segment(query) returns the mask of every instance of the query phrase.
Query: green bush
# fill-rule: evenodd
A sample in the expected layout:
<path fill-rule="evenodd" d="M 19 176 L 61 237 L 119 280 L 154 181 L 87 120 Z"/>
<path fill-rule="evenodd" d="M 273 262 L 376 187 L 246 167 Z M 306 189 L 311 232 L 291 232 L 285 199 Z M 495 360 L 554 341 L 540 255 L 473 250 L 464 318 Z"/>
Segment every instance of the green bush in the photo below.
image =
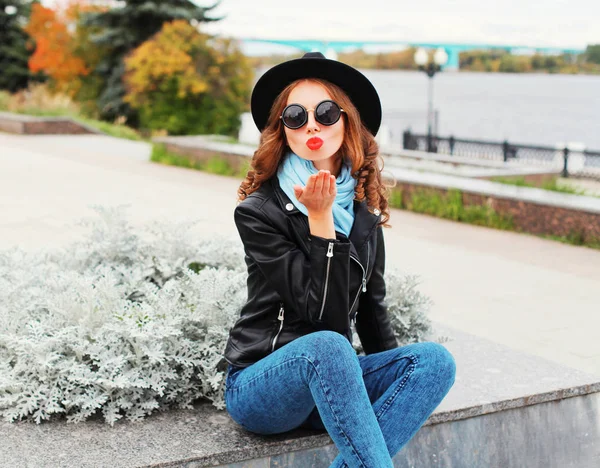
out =
<path fill-rule="evenodd" d="M 216 154 L 205 162 L 194 160 L 186 156 L 169 152 L 163 144 L 154 144 L 151 155 L 151 160 L 159 163 L 199 170 L 219 175 L 231 176 L 240 178 L 245 177 L 249 168 L 249 160 L 237 170 L 228 163 L 229 162 Z"/>
<path fill-rule="evenodd" d="M 600 249 L 600 237 L 595 237 L 587 236 L 581 231 L 571 231 L 568 235 L 564 236 L 552 235 L 547 235 L 541 236 L 548 239 L 553 240 L 572 245 L 583 246 L 595 249 Z"/>
<path fill-rule="evenodd" d="M 233 40 L 210 36 L 202 33 L 185 21 L 175 21 L 163 25 L 161 31 L 135 49 L 125 61 L 126 70 L 125 81 L 127 89 L 126 101 L 139 112 L 141 127 L 153 130 L 165 130 L 172 135 L 193 134 L 215 134 L 236 136 L 241 124 L 239 116 L 247 108 L 252 84 L 252 70 L 247 59 Z"/>
<path fill-rule="evenodd" d="M 590 195 L 585 189 L 581 189 L 568 184 L 563 183 L 559 184 L 558 179 L 555 177 L 546 180 L 539 185 L 526 181 L 524 177 L 495 177 L 490 180 L 505 184 L 527 187 L 541 188 L 547 190 L 564 193 L 579 195 Z"/>
<path fill-rule="evenodd" d="M 11 95 L 6 91 L 1 91 L 0 89 L 0 111 L 4 111 L 8 110 L 9 103 Z"/>
<path fill-rule="evenodd" d="M 410 193 L 406 193 L 400 189 L 391 190 L 391 193 L 388 200 L 390 207 L 402 209 L 447 219 L 504 230 L 519 231 L 515 226 L 512 217 L 498 213 L 489 206 L 481 205 L 464 205 L 462 200 L 463 194 L 458 190 L 449 190 L 447 194 L 443 195 L 433 189 L 420 189 Z M 551 235 L 538 235 L 540 237 L 578 246 L 584 246 L 600 250 L 600 238 L 587 235 L 581 230 L 572 232 L 565 236 Z M 524 179 L 511 182 L 517 185 L 525 185 Z"/>
<path fill-rule="evenodd" d="M 95 128 L 100 131 L 110 136 L 132 140 L 144 140 L 141 134 L 132 128 L 125 125 L 115 123 L 111 123 L 94 119 L 86 118 L 79 116 L 73 119 L 78 120 L 85 124 Z"/>
<path fill-rule="evenodd" d="M 149 130 L 166 130 L 169 134 L 174 135 L 219 134 L 234 136 L 238 134 L 241 123 L 239 116 L 242 112 L 242 108 L 232 103 L 217 99 L 205 94 L 183 98 L 178 97 L 177 84 L 173 79 L 169 86 L 160 93 L 153 93 L 151 100 L 139 108 L 141 126 Z"/>
<path fill-rule="evenodd" d="M 425 189 L 419 189 L 408 195 L 399 190 L 392 191 L 389 201 L 390 206 L 447 219 L 506 230 L 514 230 L 514 225 L 512 217 L 497 213 L 490 206 L 469 205 L 465 206 L 462 199 L 463 193 L 458 190 L 449 190 L 447 194 L 443 196 L 435 190 Z"/>

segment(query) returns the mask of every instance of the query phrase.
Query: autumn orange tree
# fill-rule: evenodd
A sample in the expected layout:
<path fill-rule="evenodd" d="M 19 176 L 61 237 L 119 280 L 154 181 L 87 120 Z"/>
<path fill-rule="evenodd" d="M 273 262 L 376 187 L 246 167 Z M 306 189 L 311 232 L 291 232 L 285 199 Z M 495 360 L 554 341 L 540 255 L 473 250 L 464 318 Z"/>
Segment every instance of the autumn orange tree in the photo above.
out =
<path fill-rule="evenodd" d="M 250 64 L 233 39 L 209 36 L 200 32 L 186 21 L 178 20 L 164 24 L 160 31 L 133 51 L 125 60 L 126 75 L 124 79 L 127 91 L 125 101 L 139 111 L 141 126 L 150 129 L 165 129 L 172 134 L 214 134 L 237 135 L 240 124 L 239 116 L 247 107 L 253 78 Z"/>
<path fill-rule="evenodd" d="M 25 29 L 35 42 L 35 50 L 29 60 L 29 69 L 34 73 L 41 72 L 50 78 L 50 85 L 57 91 L 66 93 L 80 101 L 95 101 L 98 93 L 97 77 L 90 76 L 90 72 L 96 66 L 102 55 L 102 50 L 90 41 L 89 37 L 92 32 L 89 28 L 82 26 L 79 20 L 82 14 L 102 10 L 106 8 L 91 4 L 84 0 L 72 0 L 62 6 L 55 9 L 49 8 L 37 3 L 33 3 L 30 19 Z"/>
<path fill-rule="evenodd" d="M 35 51 L 29 59 L 29 68 L 33 73 L 42 71 L 52 79 L 58 89 L 65 90 L 74 79 L 89 72 L 83 59 L 73 54 L 73 38 L 68 29 L 65 19 L 60 17 L 55 10 L 48 8 L 36 3 L 32 7 L 30 20 L 25 29 L 35 41 L 36 45 Z"/>

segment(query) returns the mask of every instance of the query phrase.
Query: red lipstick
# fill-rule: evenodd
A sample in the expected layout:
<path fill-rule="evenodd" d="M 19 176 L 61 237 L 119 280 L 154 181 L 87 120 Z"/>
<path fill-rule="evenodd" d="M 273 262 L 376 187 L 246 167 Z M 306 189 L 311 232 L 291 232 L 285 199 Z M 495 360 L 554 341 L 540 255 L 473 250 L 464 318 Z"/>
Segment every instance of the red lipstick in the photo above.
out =
<path fill-rule="evenodd" d="M 307 146 L 312 150 L 318 150 L 323 144 L 323 140 L 317 137 L 314 137 L 309 139 L 306 143 Z"/>

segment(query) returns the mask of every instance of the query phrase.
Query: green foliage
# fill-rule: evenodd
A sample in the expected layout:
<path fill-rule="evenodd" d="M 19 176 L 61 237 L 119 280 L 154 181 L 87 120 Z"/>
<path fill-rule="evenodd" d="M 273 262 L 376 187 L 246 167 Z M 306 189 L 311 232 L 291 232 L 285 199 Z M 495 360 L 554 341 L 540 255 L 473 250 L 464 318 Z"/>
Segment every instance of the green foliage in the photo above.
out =
<path fill-rule="evenodd" d="M 125 61 L 127 73 L 124 78 L 128 90 L 125 100 L 139 110 L 141 126 L 152 130 L 165 129 L 171 134 L 206 134 L 237 135 L 240 125 L 239 115 L 246 109 L 249 100 L 252 82 L 252 71 L 247 60 L 233 40 L 213 37 L 201 33 L 183 20 L 164 24 L 160 32 L 132 52 Z"/>
<path fill-rule="evenodd" d="M 77 120 L 102 132 L 115 137 L 137 140 L 143 139 L 139 132 L 122 124 L 105 122 L 82 115 L 80 104 L 73 101 L 69 95 L 59 92 L 52 92 L 46 84 L 31 85 L 25 90 L 12 94 L 0 91 L 0 111 L 7 111 L 26 115 L 66 117 Z"/>
<path fill-rule="evenodd" d="M 22 0 L 0 0 L 0 90 L 6 90 L 13 93 L 26 87 L 31 79 L 39 81 L 43 79 L 41 75 L 33 75 L 30 71 L 28 65 L 29 56 L 33 53 L 34 45 L 29 36 L 23 29 L 31 13 L 32 1 Z M 7 7 L 16 7 L 16 11 L 13 15 L 6 12 Z"/>
<path fill-rule="evenodd" d="M 498 49 L 490 50 L 471 50 L 460 52 L 459 57 L 459 69 L 465 71 L 488 72 L 509 72 L 513 73 L 530 72 L 538 73 L 540 72 L 574 74 L 579 73 L 600 74 L 600 45 L 590 45 L 585 53 L 579 54 L 545 55 L 537 53 L 531 56 L 513 55 L 507 50 Z M 404 50 L 384 53 L 368 53 L 361 49 L 348 52 L 340 52 L 337 59 L 357 68 L 376 69 L 402 69 L 413 70 L 418 68 L 414 62 L 414 48 L 408 48 Z M 294 55 L 287 55 L 275 54 L 270 56 L 252 57 L 251 62 L 254 68 L 271 66 L 298 57 L 302 54 Z"/>
<path fill-rule="evenodd" d="M 396 194 L 400 190 L 393 190 L 389 200 L 390 206 L 435 216 L 447 219 L 506 230 L 514 230 L 514 224 L 511 217 L 499 214 L 489 206 L 470 205 L 464 206 L 462 192 L 458 190 L 449 190 L 447 194 L 443 196 L 435 190 L 427 189 L 418 189 L 413 192 Z"/>
<path fill-rule="evenodd" d="M 459 55 L 459 66 L 461 70 L 466 70 L 484 72 L 498 72 L 500 67 L 500 63 L 503 57 L 509 53 L 502 50 L 483 51 L 479 50 L 463 51 Z"/>
<path fill-rule="evenodd" d="M 30 83 L 29 87 L 11 95 L 7 93 L 2 100 L 2 110 L 24 114 L 43 116 L 70 116 L 78 114 L 78 107 L 67 94 L 56 92 L 52 92 L 47 84 L 34 84 Z"/>
<path fill-rule="evenodd" d="M 115 123 L 111 123 L 99 120 L 78 116 L 73 119 L 78 120 L 85 124 L 90 126 L 110 136 L 132 140 L 143 140 L 145 139 L 139 132 L 132 128 L 125 125 Z"/>
<path fill-rule="evenodd" d="M 600 74 L 600 68 L 590 61 L 586 62 L 585 54 L 578 54 L 546 55 L 537 53 L 533 55 L 512 55 L 509 51 L 499 50 L 472 50 L 461 52 L 459 61 L 461 70 L 484 72 L 496 72 L 519 73 L 533 72 L 564 73 L 581 73 Z"/>
<path fill-rule="evenodd" d="M 151 161 L 157 162 L 163 164 L 189 168 L 208 172 L 213 174 L 229 176 L 240 178 L 245 177 L 249 168 L 249 161 L 243 164 L 238 171 L 233 167 L 224 159 L 216 155 L 204 162 L 195 160 L 185 156 L 169 152 L 163 144 L 154 144 L 151 155 Z"/>
<path fill-rule="evenodd" d="M 568 236 L 548 235 L 543 235 L 539 237 L 541 237 L 552 240 L 572 245 L 581 246 L 600 250 L 600 237 L 595 237 L 585 236 L 582 231 L 571 231 Z"/>
<path fill-rule="evenodd" d="M 101 31 L 90 38 L 92 42 L 101 47 L 105 52 L 95 71 L 102 81 L 102 89 L 97 102 L 102 119 L 112 120 L 125 115 L 132 125 L 137 123 L 137 115 L 123 99 L 126 92 L 122 78 L 125 71 L 123 60 L 126 55 L 160 30 L 164 23 L 179 19 L 193 24 L 216 21 L 222 18 L 210 18 L 205 14 L 217 6 L 219 2 L 209 7 L 201 7 L 188 0 L 171 0 L 167 2 L 159 2 L 143 0 L 123 0 L 120 5 L 106 11 L 87 14 L 83 18 L 84 26 L 95 28 Z"/>
<path fill-rule="evenodd" d="M 383 53 L 378 53 L 370 54 L 361 49 L 350 52 L 341 52 L 338 56 L 338 60 L 357 68 L 378 69 L 397 69 L 412 70 L 418 68 L 414 61 L 415 47 L 410 47 L 403 50 Z"/>
<path fill-rule="evenodd" d="M 11 95 L 9 92 L 0 90 L 0 111 L 7 111 L 11 99 Z"/>
<path fill-rule="evenodd" d="M 590 194 L 586 190 L 564 183 L 559 183 L 556 177 L 551 178 L 544 181 L 538 185 L 526 181 L 524 177 L 495 177 L 490 180 L 504 184 L 528 187 L 541 188 L 547 190 L 563 193 L 580 195 L 595 196 Z"/>
<path fill-rule="evenodd" d="M 167 151 L 164 145 L 160 144 L 154 144 L 152 150 L 151 157 L 151 161 L 163 164 L 195 169 L 202 170 L 202 165 L 199 161 L 193 160 L 187 157 L 175 154 Z"/>
<path fill-rule="evenodd" d="M 388 201 L 389 206 L 397 208 L 405 209 L 404 205 L 403 204 L 403 194 L 402 190 L 390 190 Z"/>
<path fill-rule="evenodd" d="M 414 61 L 415 47 L 410 47 L 405 49 L 396 51 L 377 53 L 369 53 L 361 49 L 338 53 L 338 60 L 356 68 L 375 69 L 393 69 L 414 70 L 418 68 Z M 267 56 L 255 57 L 251 57 L 250 61 L 253 68 L 272 66 L 285 61 L 301 57 L 303 53 L 295 53 L 293 54 L 275 54 Z"/>
<path fill-rule="evenodd" d="M 498 72 L 499 70 L 500 72 L 513 73 L 521 73 L 528 72 L 532 70 L 531 61 L 529 57 L 523 56 L 506 55 L 501 58 Z"/>
<path fill-rule="evenodd" d="M 259 68 L 270 67 L 286 61 L 294 59 L 301 58 L 304 52 L 296 52 L 298 53 L 284 54 L 274 54 L 262 56 L 253 56 L 247 57 L 251 67 L 255 69 Z M 343 60 L 345 64 L 346 63 L 351 64 Z"/>
<path fill-rule="evenodd" d="M 491 207 L 480 205 L 464 205 L 462 192 L 458 190 L 449 190 L 447 194 L 443 196 L 437 191 L 430 189 L 420 189 L 413 192 L 406 192 L 396 188 L 391 193 L 388 200 L 390 207 L 402 209 L 467 223 L 505 230 L 517 231 L 512 217 L 495 212 Z M 539 237 L 550 239 L 573 245 L 584 246 L 600 250 L 600 238 L 589 236 L 583 231 L 573 231 L 568 236 L 548 235 L 539 235 Z M 517 180 L 516 185 L 522 185 L 523 181 Z"/>
<path fill-rule="evenodd" d="M 586 49 L 585 55 L 586 59 L 587 62 L 595 64 L 600 64 L 600 44 L 596 44 L 594 45 L 588 45 Z"/>

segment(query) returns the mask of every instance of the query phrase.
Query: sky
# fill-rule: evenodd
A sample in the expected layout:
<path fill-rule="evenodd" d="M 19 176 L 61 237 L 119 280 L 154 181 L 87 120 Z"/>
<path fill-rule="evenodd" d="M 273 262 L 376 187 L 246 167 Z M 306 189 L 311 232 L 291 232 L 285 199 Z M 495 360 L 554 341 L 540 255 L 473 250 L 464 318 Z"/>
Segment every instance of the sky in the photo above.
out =
<path fill-rule="evenodd" d="M 204 32 L 242 38 L 359 40 L 383 40 L 394 41 L 479 43 L 509 45 L 570 48 L 584 48 L 589 44 L 600 43 L 600 0 L 422 0 L 409 2 L 396 0 L 332 0 L 322 1 L 256 0 L 222 0 L 216 9 L 211 10 L 211 16 L 224 16 L 224 20 L 200 26 Z M 292 52 L 287 47 L 250 45 L 245 48 L 247 52 L 259 54 L 262 50 Z M 200 6 L 214 5 L 214 1 L 192 0 Z M 45 0 L 41 2 L 49 5 L 66 2 L 66 0 Z"/>
<path fill-rule="evenodd" d="M 478 0 L 422 0 L 409 2 L 394 0 L 332 0 L 322 1 L 246 0 L 222 0 L 220 5 L 212 11 L 214 16 L 226 15 L 224 20 L 203 26 L 203 31 L 231 36 L 268 38 L 418 41 L 503 44 L 529 46 L 546 46 L 568 48 L 582 48 L 591 43 L 600 43 L 600 0 L 513 0 L 494 1 Z M 215 2 L 194 0 L 200 6 L 210 6 Z"/>

